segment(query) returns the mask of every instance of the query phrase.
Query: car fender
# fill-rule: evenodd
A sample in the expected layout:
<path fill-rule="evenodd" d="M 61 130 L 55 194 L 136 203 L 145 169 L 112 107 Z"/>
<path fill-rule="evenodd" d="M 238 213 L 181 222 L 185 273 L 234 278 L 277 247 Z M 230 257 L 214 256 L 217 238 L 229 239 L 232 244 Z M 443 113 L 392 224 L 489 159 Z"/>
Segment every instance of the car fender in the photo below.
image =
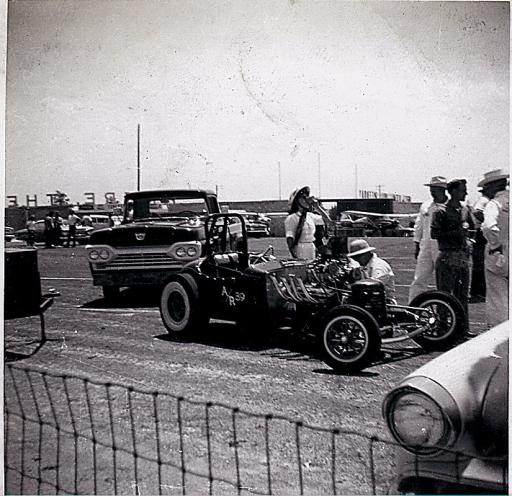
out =
<path fill-rule="evenodd" d="M 508 349 L 509 323 L 505 322 L 491 331 L 486 332 L 472 339 L 445 353 L 424 365 L 405 378 L 397 387 L 408 386 L 422 390 L 428 394 L 432 394 L 431 390 L 440 387 L 446 391 L 453 399 L 457 406 L 462 423 L 462 433 L 471 424 L 477 421 L 482 412 L 482 407 L 490 389 L 492 394 L 493 378 L 498 381 L 502 375 L 495 373 L 499 368 L 508 362 Z"/>

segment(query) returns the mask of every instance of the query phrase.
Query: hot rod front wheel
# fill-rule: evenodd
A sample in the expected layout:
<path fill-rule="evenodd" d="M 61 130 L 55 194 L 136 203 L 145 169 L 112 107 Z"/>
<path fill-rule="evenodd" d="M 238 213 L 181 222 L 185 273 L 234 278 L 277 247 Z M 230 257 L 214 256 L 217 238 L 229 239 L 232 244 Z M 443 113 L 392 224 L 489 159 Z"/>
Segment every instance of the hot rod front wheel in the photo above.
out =
<path fill-rule="evenodd" d="M 339 372 L 351 372 L 360 370 L 368 366 L 377 356 L 380 350 L 381 341 L 378 324 L 370 313 L 363 309 L 355 306 L 343 305 L 332 309 L 327 314 L 320 329 L 320 339 L 321 355 L 324 362 Z"/>
<path fill-rule="evenodd" d="M 167 282 L 162 291 L 160 299 L 160 312 L 162 320 L 169 334 L 182 338 L 185 338 L 200 330 L 207 325 L 209 319 L 200 302 L 198 287 L 193 277 L 187 274 L 182 274 L 174 277 Z"/>
<path fill-rule="evenodd" d="M 419 307 L 430 311 L 430 317 L 428 327 L 426 331 L 420 335 L 412 339 L 427 351 L 443 351 L 449 349 L 461 339 L 466 330 L 466 318 L 464 309 L 459 301 L 451 294 L 440 291 L 433 290 L 421 294 L 416 297 L 410 302 L 409 306 L 414 307 Z"/>

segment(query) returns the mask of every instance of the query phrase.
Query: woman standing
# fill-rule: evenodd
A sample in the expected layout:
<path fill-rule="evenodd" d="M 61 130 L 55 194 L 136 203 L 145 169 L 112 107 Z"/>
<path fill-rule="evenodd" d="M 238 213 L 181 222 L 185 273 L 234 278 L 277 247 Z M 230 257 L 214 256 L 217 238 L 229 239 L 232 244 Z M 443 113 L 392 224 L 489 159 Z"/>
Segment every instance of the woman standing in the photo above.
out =
<path fill-rule="evenodd" d="M 317 207 L 318 203 L 316 199 L 310 196 L 310 188 L 307 186 L 295 190 L 291 195 L 288 202 L 289 214 L 285 221 L 285 233 L 288 247 L 293 258 L 312 260 L 316 258 L 315 234 L 317 227 L 325 225 L 321 216 L 312 212 L 313 208 L 319 209 L 323 216 L 323 212 Z"/>

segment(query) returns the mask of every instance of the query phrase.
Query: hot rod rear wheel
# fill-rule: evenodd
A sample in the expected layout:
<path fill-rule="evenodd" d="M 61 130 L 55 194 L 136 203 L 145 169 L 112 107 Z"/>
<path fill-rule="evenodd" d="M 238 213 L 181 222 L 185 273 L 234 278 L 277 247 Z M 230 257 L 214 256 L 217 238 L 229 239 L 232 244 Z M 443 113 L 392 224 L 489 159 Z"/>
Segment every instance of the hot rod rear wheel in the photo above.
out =
<path fill-rule="evenodd" d="M 163 323 L 169 333 L 174 336 L 182 338 L 188 337 L 199 331 L 207 324 L 209 319 L 201 304 L 198 287 L 193 277 L 187 274 L 182 274 L 174 277 L 167 282 L 162 291 L 160 299 L 160 312 Z"/>
<path fill-rule="evenodd" d="M 337 372 L 349 372 L 361 370 L 368 366 L 377 356 L 380 350 L 381 342 L 378 324 L 370 313 L 361 308 L 348 305 L 343 305 L 332 309 L 327 314 L 320 329 L 320 342 L 322 359 Z"/>
<path fill-rule="evenodd" d="M 466 330 L 466 317 L 464 309 L 459 301 L 451 294 L 440 291 L 433 290 L 421 294 L 416 297 L 410 302 L 409 306 L 423 308 L 431 310 L 435 319 L 429 330 L 422 334 L 413 338 L 414 341 L 426 350 L 431 351 L 443 351 L 450 348 L 459 341 L 460 341 Z"/>

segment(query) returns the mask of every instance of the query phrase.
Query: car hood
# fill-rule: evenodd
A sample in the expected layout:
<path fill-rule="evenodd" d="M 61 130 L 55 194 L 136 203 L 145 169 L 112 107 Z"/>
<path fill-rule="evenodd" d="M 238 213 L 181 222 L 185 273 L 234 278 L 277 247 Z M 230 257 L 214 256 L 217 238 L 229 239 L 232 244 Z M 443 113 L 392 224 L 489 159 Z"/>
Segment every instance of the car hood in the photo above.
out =
<path fill-rule="evenodd" d="M 419 384 L 422 379 L 433 381 L 440 385 L 450 394 L 457 404 L 464 424 L 464 430 L 473 430 L 482 451 L 489 454 L 501 451 L 506 447 L 508 430 L 508 354 L 509 322 L 505 322 L 443 354 L 415 371 L 404 379 L 399 386 Z"/>
<path fill-rule="evenodd" d="M 205 238 L 205 234 L 204 225 L 200 224 L 192 225 L 185 221 L 178 224 L 174 222 L 140 222 L 122 225 L 94 231 L 91 235 L 90 244 L 106 244 L 115 247 L 121 247 L 171 245 L 176 242 L 183 241 L 197 241 Z"/>

